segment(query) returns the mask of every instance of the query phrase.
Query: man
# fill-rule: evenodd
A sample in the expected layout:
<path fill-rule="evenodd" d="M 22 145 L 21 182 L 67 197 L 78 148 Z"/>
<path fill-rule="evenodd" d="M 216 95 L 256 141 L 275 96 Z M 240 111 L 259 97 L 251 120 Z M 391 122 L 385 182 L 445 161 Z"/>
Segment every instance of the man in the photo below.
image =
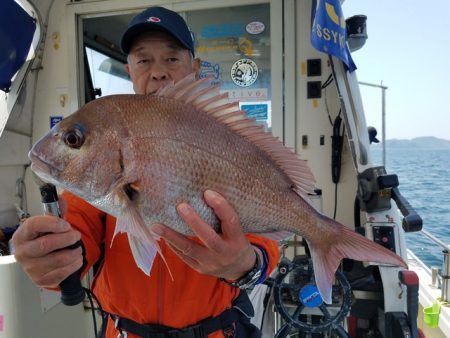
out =
<path fill-rule="evenodd" d="M 104 256 L 92 287 L 104 310 L 117 321 L 115 326 L 111 318 L 108 323 L 106 337 L 117 337 L 118 333 L 127 332 L 128 337 L 175 337 L 174 333 L 164 336 L 163 332 L 178 329 L 176 337 L 243 337 L 258 336 L 245 315 L 235 309 L 229 310 L 234 305 L 247 312 L 246 308 L 251 306 L 246 298 L 246 292 L 241 289 L 262 281 L 275 266 L 280 256 L 275 242 L 252 235 L 243 233 L 237 214 L 223 197 L 212 191 L 206 191 L 204 197 L 221 222 L 221 234 L 214 232 L 189 205 L 183 203 L 177 206 L 177 210 L 185 222 L 196 234 L 197 238 L 189 238 L 163 225 L 153 225 L 152 230 L 161 236 L 161 249 L 173 274 L 173 281 L 160 257 L 155 258 L 150 278 L 135 265 L 126 235 L 117 235 L 111 247 L 116 219 L 98 210 L 79 198 L 67 192 L 63 194 L 67 209 L 64 220 L 48 216 L 35 216 L 28 219 L 16 232 L 13 239 L 16 257 L 32 280 L 38 285 L 46 287 L 55 287 L 69 275 L 83 267 L 83 273 L 99 260 L 103 246 Z M 152 94 L 160 87 L 172 81 L 177 82 L 193 72 L 198 76 L 200 69 L 200 59 L 194 59 L 194 46 L 191 35 L 183 19 L 176 13 L 160 7 L 152 7 L 133 18 L 122 38 L 122 48 L 128 55 L 127 69 L 137 94 Z M 84 256 L 81 249 L 54 251 L 72 245 L 80 238 L 83 244 Z M 156 331 L 161 335 L 149 335 Z M 200 328 L 196 326 L 201 321 Z"/>

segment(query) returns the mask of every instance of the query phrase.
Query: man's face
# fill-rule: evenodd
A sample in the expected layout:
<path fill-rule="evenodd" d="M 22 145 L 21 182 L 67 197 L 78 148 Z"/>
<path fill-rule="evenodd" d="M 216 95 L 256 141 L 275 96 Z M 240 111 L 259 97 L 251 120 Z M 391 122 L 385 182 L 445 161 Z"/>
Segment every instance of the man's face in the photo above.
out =
<path fill-rule="evenodd" d="M 171 35 L 163 32 L 156 31 L 142 34 L 136 38 L 132 45 L 128 58 L 128 62 L 126 69 L 133 83 L 133 87 L 136 94 L 149 94 L 153 93 L 162 86 L 172 81 L 177 82 L 195 71 L 197 78 L 200 67 L 200 59 L 193 60 L 189 50 L 182 48 Z"/>

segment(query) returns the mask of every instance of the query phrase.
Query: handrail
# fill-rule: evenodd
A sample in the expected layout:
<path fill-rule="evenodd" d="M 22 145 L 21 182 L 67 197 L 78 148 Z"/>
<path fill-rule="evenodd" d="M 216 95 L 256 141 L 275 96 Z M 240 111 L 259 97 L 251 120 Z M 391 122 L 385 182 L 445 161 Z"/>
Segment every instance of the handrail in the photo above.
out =
<path fill-rule="evenodd" d="M 437 238 L 426 230 L 421 230 L 421 232 L 433 242 L 439 246 L 443 249 L 443 264 L 442 269 L 440 273 L 440 282 L 439 284 L 439 279 L 436 274 L 436 270 L 432 271 L 432 281 L 434 286 L 437 282 L 439 288 L 440 283 L 441 292 L 441 300 L 445 302 L 450 302 L 450 245 L 445 244 L 445 243 Z"/>
<path fill-rule="evenodd" d="M 422 229 L 421 232 L 426 236 L 432 241 L 438 245 L 444 250 L 448 250 L 450 249 L 450 245 L 445 244 L 445 243 L 437 238 L 433 235 L 427 231 Z"/>
<path fill-rule="evenodd" d="M 386 90 L 389 88 L 381 83 L 380 85 L 376 84 L 359 81 L 358 83 L 361 85 L 379 88 L 381 89 L 381 96 L 382 100 L 381 104 L 382 122 L 382 163 L 384 167 L 386 164 Z"/>

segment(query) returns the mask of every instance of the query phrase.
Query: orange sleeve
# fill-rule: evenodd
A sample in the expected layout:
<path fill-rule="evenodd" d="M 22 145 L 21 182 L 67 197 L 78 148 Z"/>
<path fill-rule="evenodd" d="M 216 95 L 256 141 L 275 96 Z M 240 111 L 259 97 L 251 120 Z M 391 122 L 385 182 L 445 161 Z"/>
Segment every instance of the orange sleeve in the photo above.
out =
<path fill-rule="evenodd" d="M 86 266 L 84 267 L 83 276 L 100 257 L 100 245 L 104 242 L 105 228 L 105 223 L 106 213 L 99 210 L 80 198 L 65 190 L 63 197 L 67 203 L 68 208 L 64 217 L 72 226 L 72 227 L 80 232 L 85 251 Z M 253 234 L 247 234 L 247 237 L 251 243 L 265 250 L 268 260 L 267 277 L 275 269 L 280 257 L 279 249 L 276 241 Z"/>
<path fill-rule="evenodd" d="M 247 237 L 251 243 L 265 250 L 266 255 L 267 253 L 268 263 L 267 273 L 266 277 L 268 277 L 275 268 L 278 263 L 280 258 L 280 254 L 277 242 L 273 240 L 253 234 L 247 234 Z"/>
<path fill-rule="evenodd" d="M 62 196 L 66 200 L 68 209 L 63 218 L 71 224 L 74 229 L 78 230 L 81 234 L 81 239 L 84 245 L 86 265 L 82 273 L 83 276 L 100 257 L 100 246 L 104 239 L 106 213 L 99 210 L 80 198 L 67 191 L 65 191 Z"/>

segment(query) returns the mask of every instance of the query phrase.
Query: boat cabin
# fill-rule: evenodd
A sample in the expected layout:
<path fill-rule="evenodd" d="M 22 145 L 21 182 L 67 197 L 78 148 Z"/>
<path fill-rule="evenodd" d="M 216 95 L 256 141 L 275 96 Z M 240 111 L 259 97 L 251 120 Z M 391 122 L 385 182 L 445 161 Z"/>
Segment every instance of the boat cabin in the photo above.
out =
<path fill-rule="evenodd" d="M 31 172 L 28 153 L 32 145 L 56 124 L 88 102 L 107 95 L 133 93 L 132 84 L 124 68 L 128 58 L 120 49 L 120 38 L 132 17 L 149 6 L 160 5 L 180 13 L 187 22 L 195 40 L 195 56 L 201 59 L 200 78 L 209 77 L 211 85 L 219 85 L 230 101 L 238 101 L 240 108 L 307 160 L 316 180 L 316 193 L 309 196 L 311 203 L 321 212 L 407 259 L 408 255 L 404 237 L 406 232 L 421 230 L 421 219 L 401 196 L 395 176 L 373 161 L 370 142 L 357 75 L 351 60 L 351 52 L 363 47 L 367 38 L 365 15 L 344 18 L 339 1 L 291 0 L 175 0 L 171 1 L 65 0 L 3 0 L 0 5 L 0 162 L 0 337 L 15 338 L 66 338 L 95 337 L 94 331 L 99 329 L 100 317 L 95 330 L 92 318 L 92 304 L 87 300 L 76 306 L 62 305 L 59 293 L 35 287 L 15 260 L 7 240 L 26 218 L 43 212 L 41 194 Z M 257 325 L 263 323 L 263 337 L 419 337 L 417 326 L 418 281 L 414 272 L 397 267 L 368 262 L 344 261 L 338 271 L 331 305 L 306 306 L 298 293 L 314 275 L 303 238 L 293 237 L 279 244 L 284 258 L 268 282 L 251 291 L 253 296 L 266 292 L 271 295 L 267 303 L 255 302 Z M 92 282 L 93 272 L 81 281 L 88 289 Z M 322 22 L 331 22 L 332 26 L 324 26 Z"/>

